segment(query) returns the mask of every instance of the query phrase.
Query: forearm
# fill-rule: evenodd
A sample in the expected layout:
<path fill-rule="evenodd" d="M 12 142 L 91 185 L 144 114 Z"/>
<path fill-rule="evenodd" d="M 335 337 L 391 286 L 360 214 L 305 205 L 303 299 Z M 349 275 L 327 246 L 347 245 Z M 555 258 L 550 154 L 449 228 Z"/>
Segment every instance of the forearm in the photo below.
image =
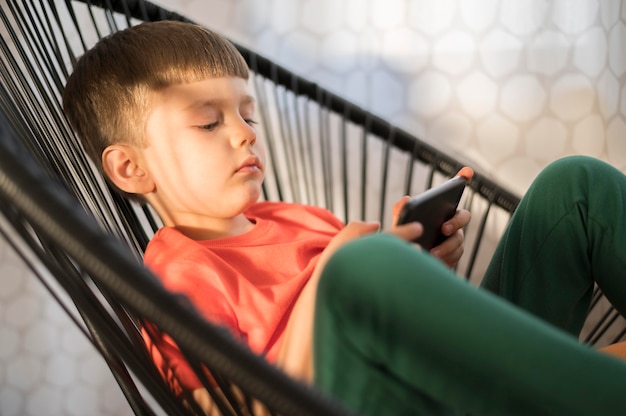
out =
<path fill-rule="evenodd" d="M 313 376 L 312 350 L 313 334 L 313 323 L 316 291 L 321 273 L 319 266 L 308 281 L 294 305 L 287 324 L 278 356 L 275 364 L 290 376 L 311 384 Z"/>

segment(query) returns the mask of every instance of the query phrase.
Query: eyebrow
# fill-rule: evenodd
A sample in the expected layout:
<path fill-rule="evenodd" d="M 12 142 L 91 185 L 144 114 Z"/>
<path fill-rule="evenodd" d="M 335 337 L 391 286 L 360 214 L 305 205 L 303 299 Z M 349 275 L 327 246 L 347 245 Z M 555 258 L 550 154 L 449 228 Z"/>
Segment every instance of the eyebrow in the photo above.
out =
<path fill-rule="evenodd" d="M 184 108 L 184 110 L 192 110 L 199 109 L 205 107 L 219 106 L 225 100 L 219 99 L 204 99 L 198 100 L 193 102 L 189 105 Z M 247 105 L 254 104 L 257 102 L 253 96 L 247 94 L 243 95 L 241 100 L 240 105 Z"/>

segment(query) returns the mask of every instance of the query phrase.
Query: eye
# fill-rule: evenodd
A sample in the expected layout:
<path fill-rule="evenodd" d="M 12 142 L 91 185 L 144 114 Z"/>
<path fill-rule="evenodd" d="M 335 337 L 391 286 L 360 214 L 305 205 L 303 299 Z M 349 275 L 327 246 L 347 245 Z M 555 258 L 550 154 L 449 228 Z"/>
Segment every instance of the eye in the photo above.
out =
<path fill-rule="evenodd" d="M 201 129 L 211 131 L 215 129 L 218 125 L 220 123 L 216 122 L 215 122 L 204 125 L 197 126 Z"/>
<path fill-rule="evenodd" d="M 244 119 L 245 122 L 251 126 L 257 125 L 258 123 L 257 121 L 250 119 Z"/>

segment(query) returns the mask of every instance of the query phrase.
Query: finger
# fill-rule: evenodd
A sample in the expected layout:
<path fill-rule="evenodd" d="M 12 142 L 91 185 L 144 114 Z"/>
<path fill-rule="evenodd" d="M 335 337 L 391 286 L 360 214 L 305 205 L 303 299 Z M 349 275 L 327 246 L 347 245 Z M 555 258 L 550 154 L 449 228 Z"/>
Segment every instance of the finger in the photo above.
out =
<path fill-rule="evenodd" d="M 372 233 L 377 231 L 380 227 L 380 223 L 376 221 L 350 221 L 345 227 L 345 233 L 356 237 Z"/>
<path fill-rule="evenodd" d="M 396 225 L 399 218 L 401 212 L 406 203 L 410 198 L 410 196 L 403 196 L 400 200 L 395 203 L 392 208 L 392 225 Z"/>
<path fill-rule="evenodd" d="M 446 236 L 450 236 L 458 230 L 462 229 L 470 223 L 471 217 L 471 213 L 467 210 L 463 209 L 459 209 L 451 219 L 443 223 L 441 228 L 441 232 Z"/>
<path fill-rule="evenodd" d="M 370 234 L 376 232 L 380 229 L 380 223 L 377 221 L 369 221 L 363 223 L 361 228 L 360 230 L 362 235 Z"/>
<path fill-rule="evenodd" d="M 458 251 L 459 247 L 463 248 L 464 244 L 464 233 L 462 229 L 459 229 L 452 235 L 439 245 L 431 249 L 430 253 L 434 256 L 442 259 L 450 257 L 454 253 Z"/>
<path fill-rule="evenodd" d="M 420 237 L 423 233 L 423 228 L 422 224 L 417 222 L 413 222 L 394 227 L 388 232 L 406 241 L 410 242 Z"/>
<path fill-rule="evenodd" d="M 441 257 L 438 257 L 440 260 L 450 267 L 454 267 L 460 260 L 464 252 L 464 246 L 462 245 L 458 247 L 453 251 L 454 252 L 449 253 L 445 256 Z"/>
<path fill-rule="evenodd" d="M 350 241 L 375 232 L 380 228 L 380 224 L 376 222 L 351 221 L 333 237 L 324 252 L 332 253 L 333 251 Z"/>
<path fill-rule="evenodd" d="M 468 182 L 471 181 L 472 177 L 473 177 L 474 173 L 473 169 L 469 167 L 464 167 L 459 170 L 459 172 L 454 176 L 461 176 L 465 178 Z"/>

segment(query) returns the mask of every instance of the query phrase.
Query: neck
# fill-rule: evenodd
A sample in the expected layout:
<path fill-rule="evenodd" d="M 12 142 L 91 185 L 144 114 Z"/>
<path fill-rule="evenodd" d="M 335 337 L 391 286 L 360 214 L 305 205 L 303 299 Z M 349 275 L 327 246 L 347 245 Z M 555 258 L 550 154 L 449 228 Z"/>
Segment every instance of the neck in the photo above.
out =
<path fill-rule="evenodd" d="M 201 226 L 180 224 L 165 224 L 177 229 L 188 237 L 194 240 L 209 240 L 236 236 L 251 231 L 255 224 L 242 214 L 233 218 L 225 219 L 213 219 L 209 224 L 205 224 Z"/>
<path fill-rule="evenodd" d="M 209 240 L 221 238 L 231 237 L 243 234 L 252 230 L 255 224 L 244 215 L 245 209 L 244 205 L 230 209 L 219 209 L 213 212 L 206 210 L 207 212 L 186 208 L 188 207 L 176 207 L 175 204 L 168 204 L 164 202 L 153 194 L 150 194 L 145 197 L 157 213 L 165 226 L 175 228 L 181 232 L 186 236 L 194 240 Z M 170 207 L 174 205 L 175 209 Z"/>
<path fill-rule="evenodd" d="M 170 224 L 170 226 L 175 228 L 193 240 L 214 240 L 218 238 L 234 237 L 246 233 L 254 228 L 255 224 L 242 214 L 233 218 L 225 219 L 212 219 L 209 224 L 205 224 L 201 227 L 191 225 L 179 224 Z"/>

